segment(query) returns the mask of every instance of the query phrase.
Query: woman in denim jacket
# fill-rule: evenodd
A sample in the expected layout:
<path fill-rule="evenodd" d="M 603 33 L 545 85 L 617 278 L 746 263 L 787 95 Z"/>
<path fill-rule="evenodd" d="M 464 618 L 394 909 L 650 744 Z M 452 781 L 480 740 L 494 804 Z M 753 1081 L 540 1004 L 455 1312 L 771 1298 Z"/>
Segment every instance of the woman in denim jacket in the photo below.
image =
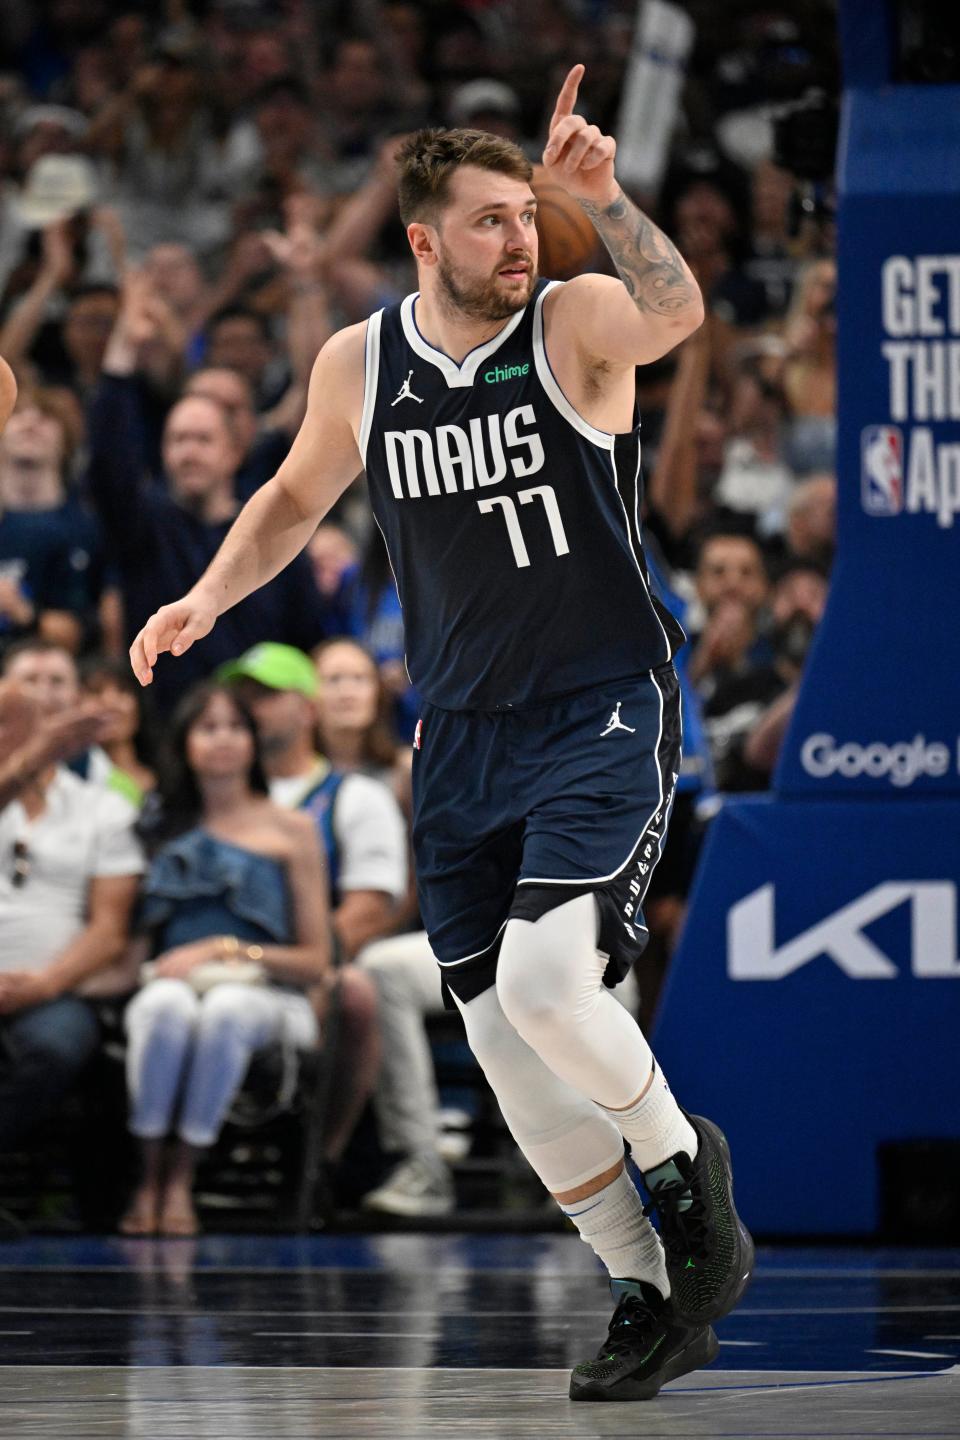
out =
<path fill-rule="evenodd" d="M 323 982 L 332 961 L 326 883 L 316 830 L 308 814 L 284 810 L 270 801 L 258 751 L 254 721 L 232 688 L 205 684 L 185 696 L 171 722 L 169 769 L 161 781 L 163 837 L 143 886 L 142 922 L 152 937 L 151 976 L 127 1010 L 130 1129 L 142 1143 L 143 1177 L 120 1228 L 127 1234 L 191 1235 L 197 1231 L 192 1189 L 198 1153 L 213 1144 L 255 1052 L 279 1041 L 306 1049 L 318 1043 L 317 1024 L 307 991 Z"/>

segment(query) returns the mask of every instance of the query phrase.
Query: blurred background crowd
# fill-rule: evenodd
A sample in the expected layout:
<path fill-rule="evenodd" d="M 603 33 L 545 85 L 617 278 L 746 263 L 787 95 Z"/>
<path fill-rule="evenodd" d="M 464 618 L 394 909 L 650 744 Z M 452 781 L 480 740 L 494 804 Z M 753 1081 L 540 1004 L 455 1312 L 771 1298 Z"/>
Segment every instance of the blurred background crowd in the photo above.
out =
<path fill-rule="evenodd" d="M 126 1119 L 140 1178 L 115 1216 L 128 1233 L 193 1233 L 195 1169 L 216 1141 L 257 1055 L 280 1054 L 280 1092 L 292 1093 L 303 1056 L 329 1050 L 320 1151 L 345 1193 L 381 1215 L 440 1216 L 456 1205 L 427 1024 L 441 1009 L 437 974 L 418 920 L 408 858 L 409 752 L 418 710 L 403 667 L 402 615 L 360 475 L 295 564 L 220 620 L 213 634 L 139 692 L 124 658 L 131 639 L 158 605 L 182 595 L 203 572 L 243 501 L 277 470 L 303 417 L 311 363 L 330 333 L 415 289 L 415 272 L 396 211 L 392 157 L 400 136 L 426 123 L 494 129 L 538 158 L 556 90 L 571 62 L 586 63 L 580 109 L 606 131 L 617 133 L 636 10 L 632 0 L 352 0 L 6 0 L 0 11 L 0 351 L 16 372 L 20 394 L 0 448 L 0 1158 L 22 1149 L 74 1096 L 106 1039 L 116 1043 L 126 1071 Z M 835 265 L 829 167 L 815 153 L 819 138 L 775 123 L 798 100 L 838 91 L 834 14 L 829 0 L 684 0 L 696 30 L 661 183 L 636 197 L 677 242 L 707 297 L 707 323 L 675 353 L 637 373 L 645 484 L 645 536 L 652 581 L 690 636 L 681 657 L 686 753 L 670 840 L 646 906 L 653 940 L 641 987 L 625 998 L 648 1021 L 680 930 L 702 835 L 726 793 L 768 788 L 807 653 L 826 602 L 835 535 Z M 374 1135 L 380 1165 L 350 1186 L 350 1157 L 361 1115 Z M 584 268 L 609 266 L 601 249 Z"/>

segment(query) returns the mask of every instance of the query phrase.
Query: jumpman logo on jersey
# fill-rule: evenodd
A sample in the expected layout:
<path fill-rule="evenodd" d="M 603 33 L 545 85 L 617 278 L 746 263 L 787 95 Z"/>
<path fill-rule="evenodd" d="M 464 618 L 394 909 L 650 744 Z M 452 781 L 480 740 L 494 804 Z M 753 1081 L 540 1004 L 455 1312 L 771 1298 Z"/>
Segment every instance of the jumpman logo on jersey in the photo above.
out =
<path fill-rule="evenodd" d="M 410 388 L 413 371 L 412 368 L 408 373 L 407 378 L 396 397 L 391 403 L 391 408 L 404 399 L 410 399 L 414 400 L 418 403 L 423 403 L 422 397 L 417 397 Z"/>
<path fill-rule="evenodd" d="M 626 726 L 620 719 L 620 711 L 622 702 L 618 701 L 605 730 L 601 734 L 600 739 L 617 729 L 623 730 L 629 733 L 636 733 L 635 728 Z"/>

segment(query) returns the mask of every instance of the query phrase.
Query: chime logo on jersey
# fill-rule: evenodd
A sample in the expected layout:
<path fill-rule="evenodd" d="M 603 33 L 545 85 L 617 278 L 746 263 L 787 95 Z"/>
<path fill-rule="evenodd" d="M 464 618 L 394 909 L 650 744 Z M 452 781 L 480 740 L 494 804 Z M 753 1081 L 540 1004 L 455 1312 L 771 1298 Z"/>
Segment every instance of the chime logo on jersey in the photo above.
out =
<path fill-rule="evenodd" d="M 492 384 L 524 377 L 529 373 L 530 366 L 527 362 L 522 365 L 517 364 L 504 367 L 498 366 L 484 372 L 483 377 L 485 383 Z"/>
<path fill-rule="evenodd" d="M 466 425 L 443 424 L 430 431 L 418 428 L 384 431 L 386 458 L 393 494 L 396 499 L 419 498 L 423 495 L 451 494 L 499 484 L 510 473 L 519 478 L 534 474 L 543 468 L 545 461 L 544 447 L 536 426 L 536 416 L 532 405 L 526 404 L 501 414 L 470 418 Z"/>

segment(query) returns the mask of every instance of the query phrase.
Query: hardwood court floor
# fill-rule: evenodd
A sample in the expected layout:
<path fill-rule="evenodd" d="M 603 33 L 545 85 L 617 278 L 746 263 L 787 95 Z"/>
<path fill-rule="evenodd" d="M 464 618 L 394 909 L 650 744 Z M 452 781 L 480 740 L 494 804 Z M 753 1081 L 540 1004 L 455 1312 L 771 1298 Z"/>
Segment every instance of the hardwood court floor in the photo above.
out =
<path fill-rule="evenodd" d="M 960 1440 L 960 1253 L 951 1251 L 761 1250 L 757 1275 L 740 1309 L 717 1326 L 722 1350 L 714 1366 L 674 1383 L 648 1404 L 571 1404 L 565 1397 L 569 1365 L 596 1351 L 611 1310 L 590 1253 L 574 1236 L 407 1235 L 297 1238 L 206 1237 L 197 1242 L 47 1239 L 0 1245 L 0 1436 L 5 1440 L 311 1440 L 413 1440 L 467 1437 L 791 1437 L 955 1437 Z"/>

